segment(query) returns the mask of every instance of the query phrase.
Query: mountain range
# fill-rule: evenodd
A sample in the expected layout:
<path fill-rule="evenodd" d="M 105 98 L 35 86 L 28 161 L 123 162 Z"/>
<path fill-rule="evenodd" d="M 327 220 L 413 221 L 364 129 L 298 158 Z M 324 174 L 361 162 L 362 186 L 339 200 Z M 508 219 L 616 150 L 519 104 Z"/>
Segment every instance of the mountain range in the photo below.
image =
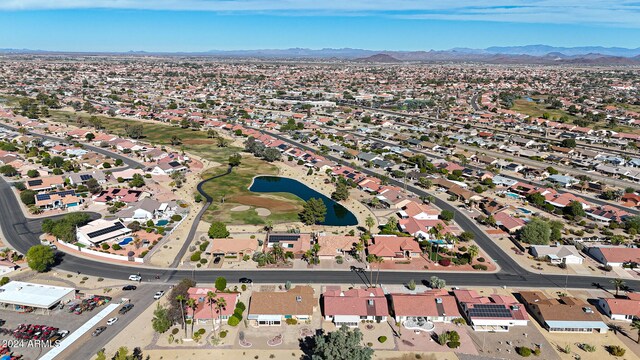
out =
<path fill-rule="evenodd" d="M 202 52 L 150 52 L 140 51 L 118 52 L 77 52 L 49 51 L 22 49 L 0 49 L 0 54 L 46 54 L 57 55 L 61 54 L 120 55 L 143 56 L 155 55 L 170 56 L 208 56 L 230 58 L 294 59 L 345 60 L 374 63 L 429 62 L 475 62 L 517 64 L 580 64 L 603 65 L 640 65 L 640 48 L 631 49 L 627 48 L 590 46 L 584 47 L 556 47 L 545 45 L 525 45 L 527 46 L 489 47 L 484 49 L 456 48 L 448 50 L 413 51 L 397 51 L 371 50 L 348 48 L 338 48 L 311 49 L 303 48 L 275 49 L 241 50 L 213 50 Z"/>

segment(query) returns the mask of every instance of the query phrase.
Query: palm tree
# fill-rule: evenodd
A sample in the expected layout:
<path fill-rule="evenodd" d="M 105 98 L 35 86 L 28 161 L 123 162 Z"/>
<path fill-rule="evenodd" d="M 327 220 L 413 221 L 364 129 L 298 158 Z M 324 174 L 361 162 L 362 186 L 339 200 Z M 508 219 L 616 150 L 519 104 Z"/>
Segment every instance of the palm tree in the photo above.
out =
<path fill-rule="evenodd" d="M 192 298 L 188 298 L 186 302 L 187 305 L 192 311 L 191 325 L 192 335 L 192 337 L 194 333 L 195 317 L 195 312 L 198 306 L 198 304 L 196 300 Z"/>
<path fill-rule="evenodd" d="M 361 254 L 364 249 L 364 244 L 362 240 L 359 241 L 354 243 L 353 245 L 352 252 L 354 253 L 354 257 L 358 257 L 356 258 L 361 261 Z"/>
<path fill-rule="evenodd" d="M 638 338 L 637 338 L 636 342 L 639 343 L 640 343 L 640 320 L 636 319 L 637 320 L 633 320 L 631 324 L 631 328 L 637 331 Z"/>
<path fill-rule="evenodd" d="M 223 309 L 224 310 L 225 310 L 227 305 L 226 300 L 226 299 L 221 297 L 216 300 L 216 312 L 220 315 Z M 222 321 L 220 321 L 221 326 L 222 325 Z M 215 330 L 214 333 L 215 335 Z"/>
<path fill-rule="evenodd" d="M 471 264 L 473 260 L 479 253 L 479 249 L 477 245 L 470 245 L 467 251 L 469 255 L 469 263 Z"/>
<path fill-rule="evenodd" d="M 183 295 L 178 295 L 175 299 L 179 302 L 182 316 L 182 324 L 185 330 L 185 337 L 187 336 L 186 321 L 184 309 L 184 304 L 183 304 L 186 299 L 185 298 Z"/>
<path fill-rule="evenodd" d="M 212 331 L 215 337 L 215 327 L 213 313 L 213 306 L 216 301 L 217 296 L 215 292 L 211 291 L 208 291 L 206 295 L 206 299 L 208 304 L 210 308 L 211 319 L 212 323 Z"/>
<path fill-rule="evenodd" d="M 371 234 L 371 228 L 375 225 L 375 221 L 371 215 L 368 215 L 366 219 L 365 220 L 365 225 L 367 226 L 369 234 L 370 232 Z"/>
<path fill-rule="evenodd" d="M 285 258 L 285 253 L 280 243 L 275 243 L 271 251 L 276 262 L 281 258 L 284 262 Z"/>
<path fill-rule="evenodd" d="M 625 283 L 624 280 L 620 279 L 621 278 L 617 278 L 610 281 L 614 285 L 616 292 L 616 298 L 619 294 L 619 290 L 623 287 Z"/>
<path fill-rule="evenodd" d="M 375 287 L 379 286 L 378 285 L 380 270 L 380 266 L 384 261 L 385 260 L 381 257 L 377 257 L 376 255 L 375 263 L 376 262 L 378 266 L 376 278 L 376 285 Z"/>
<path fill-rule="evenodd" d="M 273 229 L 273 221 L 271 220 L 267 220 L 265 223 L 265 224 L 264 228 L 268 235 Z"/>
<path fill-rule="evenodd" d="M 133 241 L 134 247 L 137 249 L 139 249 L 142 244 L 142 240 L 138 237 L 135 237 Z"/>

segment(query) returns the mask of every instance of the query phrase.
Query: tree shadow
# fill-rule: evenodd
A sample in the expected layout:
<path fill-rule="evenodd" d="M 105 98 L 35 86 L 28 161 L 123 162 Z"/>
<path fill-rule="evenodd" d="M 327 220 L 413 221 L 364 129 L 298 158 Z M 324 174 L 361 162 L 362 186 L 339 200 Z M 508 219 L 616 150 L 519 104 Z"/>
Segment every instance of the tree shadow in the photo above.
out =
<path fill-rule="evenodd" d="M 321 336 L 324 335 L 324 331 L 321 329 L 316 329 L 316 332 L 314 336 L 309 336 L 299 339 L 299 347 L 303 354 L 302 353 L 301 360 L 312 360 L 313 350 L 316 344 L 316 340 L 315 337 L 319 335 Z"/>

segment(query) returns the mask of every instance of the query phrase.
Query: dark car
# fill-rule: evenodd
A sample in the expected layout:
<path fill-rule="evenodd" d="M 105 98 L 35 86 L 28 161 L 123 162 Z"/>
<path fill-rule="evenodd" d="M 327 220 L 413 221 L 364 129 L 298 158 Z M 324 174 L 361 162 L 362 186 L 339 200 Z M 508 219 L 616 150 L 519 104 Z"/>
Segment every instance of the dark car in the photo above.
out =
<path fill-rule="evenodd" d="M 213 262 L 213 264 L 217 264 L 220 263 L 221 259 L 221 257 L 216 257 Z"/>
<path fill-rule="evenodd" d="M 97 328 L 96 328 L 92 334 L 94 337 L 98 336 L 103 332 L 106 330 L 106 326 L 101 326 Z"/>
<path fill-rule="evenodd" d="M 239 283 L 250 284 L 252 283 L 252 280 L 248 278 L 244 277 L 243 277 L 239 279 Z"/>
<path fill-rule="evenodd" d="M 127 285 L 125 286 L 121 289 L 127 291 L 132 290 L 136 290 L 137 288 L 136 286 L 132 285 Z"/>
<path fill-rule="evenodd" d="M 126 304 L 119 310 L 119 314 L 125 314 L 133 308 L 135 306 L 132 304 Z"/>

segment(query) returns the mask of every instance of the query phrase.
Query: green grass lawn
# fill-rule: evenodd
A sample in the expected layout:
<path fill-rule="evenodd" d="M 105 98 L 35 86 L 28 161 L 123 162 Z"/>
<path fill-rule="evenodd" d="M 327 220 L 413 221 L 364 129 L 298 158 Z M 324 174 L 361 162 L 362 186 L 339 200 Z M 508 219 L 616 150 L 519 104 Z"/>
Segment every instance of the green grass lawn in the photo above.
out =
<path fill-rule="evenodd" d="M 276 166 L 265 161 L 245 154 L 239 167 L 235 168 L 231 174 L 208 182 L 203 186 L 204 191 L 215 200 L 203 217 L 206 222 L 221 221 L 231 224 L 264 224 L 267 219 L 275 223 L 293 222 L 298 220 L 298 214 L 302 208 L 303 200 L 291 194 L 259 194 L 253 193 L 248 190 L 253 177 L 257 175 L 275 175 L 279 172 Z M 103 116 L 99 116 L 106 131 L 125 136 L 123 128 L 127 124 L 143 124 L 143 140 L 150 143 L 160 145 L 170 145 L 171 136 L 176 135 L 182 139 L 183 143 L 181 147 L 185 151 L 211 161 L 226 164 L 230 155 L 240 152 L 241 148 L 231 146 L 222 148 L 216 146 L 216 140 L 207 138 L 205 131 L 194 131 L 169 124 L 145 122 Z M 76 118 L 81 117 L 88 119 L 91 115 L 57 110 L 51 110 L 52 120 L 77 126 Z M 222 173 L 226 170 L 226 166 L 208 169 L 200 176 L 204 179 Z M 264 217 L 259 216 L 255 210 L 258 206 L 271 210 L 271 215 Z M 240 205 L 251 206 L 250 210 L 239 212 L 232 212 L 228 210 Z M 223 196 L 225 201 L 221 203 Z"/>
<path fill-rule="evenodd" d="M 552 119 L 557 120 L 566 115 L 572 122 L 576 117 L 560 109 L 547 109 L 546 105 L 537 103 L 534 101 L 528 101 L 525 99 L 518 99 L 514 101 L 514 105 L 511 110 L 527 115 L 534 117 L 542 117 L 544 113 L 548 113 Z"/>
<path fill-rule="evenodd" d="M 240 166 L 234 169 L 232 173 L 205 183 L 203 190 L 213 198 L 213 202 L 202 218 L 209 222 L 216 220 L 232 224 L 248 224 L 257 225 L 264 224 L 268 219 L 274 223 L 294 222 L 298 220 L 298 214 L 302 208 L 303 200 L 294 195 L 286 193 L 257 194 L 248 190 L 254 176 L 259 175 L 276 175 L 278 171 L 277 167 L 253 157 L 245 156 Z M 203 179 L 221 173 L 223 169 L 210 169 L 201 175 Z M 261 217 L 256 213 L 255 208 L 268 208 L 272 214 L 266 217 Z M 229 210 L 240 205 L 250 206 L 250 210 L 235 212 Z"/>

